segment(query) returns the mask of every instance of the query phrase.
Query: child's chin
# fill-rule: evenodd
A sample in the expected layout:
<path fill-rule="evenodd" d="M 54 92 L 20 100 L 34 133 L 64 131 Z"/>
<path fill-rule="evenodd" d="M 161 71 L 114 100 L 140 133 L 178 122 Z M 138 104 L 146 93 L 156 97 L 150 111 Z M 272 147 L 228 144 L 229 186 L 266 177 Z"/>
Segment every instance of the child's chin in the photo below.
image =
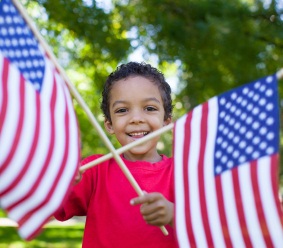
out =
<path fill-rule="evenodd" d="M 130 149 L 130 152 L 134 155 L 146 155 L 147 152 L 148 154 L 149 149 L 147 148 L 145 144 L 142 144 L 138 146 L 133 147 L 135 148 Z"/>

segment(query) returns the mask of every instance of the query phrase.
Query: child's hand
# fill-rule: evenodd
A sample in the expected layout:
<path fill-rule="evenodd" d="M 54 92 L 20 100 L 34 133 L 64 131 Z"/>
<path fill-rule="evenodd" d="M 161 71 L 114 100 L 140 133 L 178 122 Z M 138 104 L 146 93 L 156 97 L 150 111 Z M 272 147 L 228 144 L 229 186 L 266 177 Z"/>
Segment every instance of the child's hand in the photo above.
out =
<path fill-rule="evenodd" d="M 173 225 L 174 205 L 173 203 L 169 201 L 160 193 L 146 193 L 145 195 L 135 198 L 133 198 L 130 202 L 131 205 L 137 205 L 141 204 L 140 211 L 143 216 L 144 220 L 149 224 L 151 225 L 162 226 L 168 224 Z"/>
<path fill-rule="evenodd" d="M 81 181 L 82 177 L 82 172 L 80 171 L 78 171 L 74 179 L 73 185 L 74 184 L 75 185 L 79 183 Z"/>

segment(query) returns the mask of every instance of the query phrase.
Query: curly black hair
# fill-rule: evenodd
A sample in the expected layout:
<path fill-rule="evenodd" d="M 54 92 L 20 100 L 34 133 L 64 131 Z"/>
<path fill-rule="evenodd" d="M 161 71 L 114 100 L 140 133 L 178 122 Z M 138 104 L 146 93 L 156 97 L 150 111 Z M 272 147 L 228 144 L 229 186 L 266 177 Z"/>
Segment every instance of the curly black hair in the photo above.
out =
<path fill-rule="evenodd" d="M 154 83 L 158 88 L 162 98 L 165 112 L 164 120 L 166 120 L 172 116 L 172 112 L 173 108 L 171 96 L 171 90 L 170 86 L 166 81 L 163 74 L 158 70 L 150 65 L 143 62 L 142 63 L 134 62 L 128 62 L 130 63 L 123 64 L 117 67 L 117 69 L 109 75 L 105 83 L 103 88 L 101 105 L 100 106 L 106 120 L 112 121 L 111 120 L 109 109 L 110 97 L 110 92 L 115 82 L 119 81 L 119 80 L 128 78 L 130 76 L 141 76 L 146 78 Z"/>

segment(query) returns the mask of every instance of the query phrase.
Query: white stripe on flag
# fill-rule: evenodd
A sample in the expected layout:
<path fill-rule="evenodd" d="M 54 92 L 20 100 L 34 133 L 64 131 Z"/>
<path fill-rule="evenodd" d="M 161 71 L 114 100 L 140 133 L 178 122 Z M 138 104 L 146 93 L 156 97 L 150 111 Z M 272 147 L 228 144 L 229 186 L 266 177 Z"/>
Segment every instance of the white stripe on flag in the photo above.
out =
<path fill-rule="evenodd" d="M 282 227 L 280 221 L 280 216 L 277 215 L 276 203 L 274 201 L 273 193 L 272 189 L 271 172 L 271 166 L 271 161 L 270 157 L 264 157 L 259 159 L 258 164 L 258 178 L 259 182 L 260 191 L 264 212 L 266 218 L 268 229 L 275 247 L 283 247 L 283 232 Z"/>
<path fill-rule="evenodd" d="M 241 191 L 242 199 L 247 226 L 249 235 L 251 239 L 251 241 L 254 247 L 265 247 L 265 245 L 260 228 L 260 225 L 258 221 L 257 214 L 256 206 L 254 200 L 254 196 L 252 186 L 251 184 L 250 165 L 249 163 L 245 163 L 238 167 L 239 173 L 239 178 Z M 256 225 L 254 224 L 257 223 Z"/>
<path fill-rule="evenodd" d="M 232 171 L 228 170 L 221 174 L 222 188 L 224 201 L 225 213 L 227 221 L 230 236 L 233 246 L 238 247 L 245 247 L 243 239 L 241 232 L 241 228 L 239 224 L 238 214 L 237 212 L 237 208 L 234 195 L 234 188 L 233 184 Z M 237 171 L 237 168 L 233 169 Z"/>
<path fill-rule="evenodd" d="M 214 176 L 214 147 L 216 134 L 217 130 L 218 114 L 218 107 L 217 98 L 215 97 L 210 99 L 208 103 L 209 112 L 208 115 L 208 133 L 206 146 L 205 161 L 204 167 L 205 179 L 206 203 L 208 207 L 208 218 L 213 239 L 214 246 L 218 248 L 225 247 L 225 244 L 222 233 L 222 229 L 219 214 L 217 201 L 216 188 Z"/>
<path fill-rule="evenodd" d="M 175 148 L 173 149 L 178 152 L 174 154 L 174 173 L 175 187 L 176 209 L 175 211 L 176 229 L 178 241 L 180 247 L 190 247 L 188 238 L 187 234 L 187 230 L 185 216 L 185 200 L 184 196 L 185 192 L 184 193 L 183 168 L 183 159 L 184 137 L 184 132 L 187 115 L 185 115 L 178 120 L 175 124 L 175 133 L 174 131 L 175 137 L 176 142 L 174 144 Z"/>
<path fill-rule="evenodd" d="M 198 176 L 199 176 L 198 171 L 198 165 L 200 150 L 200 132 L 202 112 L 202 105 L 198 105 L 192 113 L 191 130 L 191 144 L 190 148 L 189 155 L 188 175 L 184 175 L 189 178 L 189 188 L 190 198 L 191 214 L 190 212 L 192 223 L 193 231 L 197 247 L 207 247 L 206 237 L 202 223 L 202 219 L 200 201 L 199 183 Z"/>

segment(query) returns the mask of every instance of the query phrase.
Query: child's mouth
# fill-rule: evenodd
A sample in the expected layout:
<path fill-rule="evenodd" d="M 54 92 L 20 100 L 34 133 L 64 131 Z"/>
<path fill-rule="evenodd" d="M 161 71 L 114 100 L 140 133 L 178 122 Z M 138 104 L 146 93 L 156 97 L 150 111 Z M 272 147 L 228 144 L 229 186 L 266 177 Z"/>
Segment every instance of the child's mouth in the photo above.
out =
<path fill-rule="evenodd" d="M 131 132 L 133 133 L 128 133 L 129 136 L 133 138 L 141 138 L 147 135 L 149 132 Z"/>

